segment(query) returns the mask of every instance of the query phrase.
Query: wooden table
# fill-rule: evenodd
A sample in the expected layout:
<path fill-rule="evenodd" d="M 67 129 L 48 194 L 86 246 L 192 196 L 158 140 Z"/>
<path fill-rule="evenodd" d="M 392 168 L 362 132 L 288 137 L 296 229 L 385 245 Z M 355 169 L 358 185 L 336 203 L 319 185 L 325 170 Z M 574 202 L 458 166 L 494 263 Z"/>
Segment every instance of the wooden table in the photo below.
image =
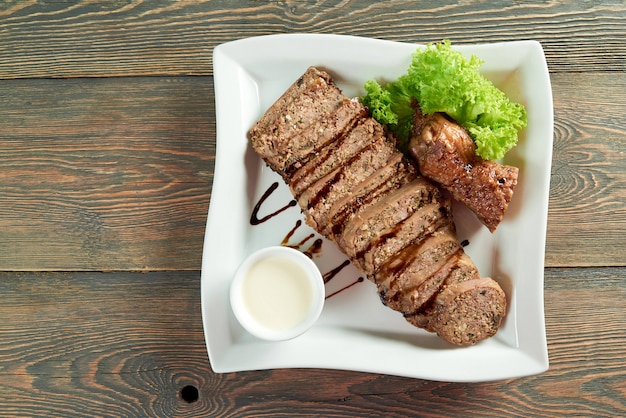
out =
<path fill-rule="evenodd" d="M 296 415 L 351 416 L 471 415 L 476 416 L 626 416 L 626 204 L 626 7 L 622 1 L 586 2 L 456 2 L 422 1 L 273 2 L 216 0 L 212 1 L 2 2 L 0 9 L 0 393 L 0 416 L 289 416 Z M 243 37 L 290 32 L 347 34 L 421 43 L 449 38 L 456 44 L 534 39 L 543 43 L 551 75 L 555 115 L 554 141 L 545 273 L 545 310 L 551 369 L 540 375 L 487 383 L 448 383 L 336 370 L 280 370 L 214 374 L 207 357 L 200 313 L 200 266 L 206 218 L 211 196 L 215 151 L 215 116 L 211 54 L 215 45 Z"/>

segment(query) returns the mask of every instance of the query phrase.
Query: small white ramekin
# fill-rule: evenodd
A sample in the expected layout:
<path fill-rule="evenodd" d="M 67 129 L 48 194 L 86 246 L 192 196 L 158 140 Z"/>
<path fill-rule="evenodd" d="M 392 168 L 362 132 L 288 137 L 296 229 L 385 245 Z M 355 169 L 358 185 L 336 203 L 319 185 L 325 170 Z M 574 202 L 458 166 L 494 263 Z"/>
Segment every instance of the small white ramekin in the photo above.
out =
<path fill-rule="evenodd" d="M 316 322 L 322 311 L 325 299 L 325 289 L 322 275 L 315 263 L 306 255 L 295 249 L 283 246 L 274 246 L 264 248 L 253 253 L 246 258 L 237 270 L 230 286 L 230 302 L 235 317 L 245 330 L 258 338 L 271 341 L 280 341 L 292 339 L 304 333 Z M 312 299 L 310 305 L 301 321 L 287 328 L 277 329 L 266 326 L 258 321 L 251 313 L 244 301 L 244 287 L 251 268 L 260 260 L 276 257 L 295 262 L 301 269 L 306 280 L 310 285 L 311 297 Z M 272 303 L 281 303 L 280 299 Z"/>

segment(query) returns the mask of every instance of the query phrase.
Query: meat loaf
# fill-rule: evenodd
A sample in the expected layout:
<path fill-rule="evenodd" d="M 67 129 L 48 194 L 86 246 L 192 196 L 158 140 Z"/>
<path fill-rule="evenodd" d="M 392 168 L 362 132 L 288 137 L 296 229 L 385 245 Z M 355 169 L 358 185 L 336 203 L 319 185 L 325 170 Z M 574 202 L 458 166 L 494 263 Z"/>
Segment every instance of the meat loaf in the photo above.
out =
<path fill-rule="evenodd" d="M 345 195 L 333 205 L 330 212 L 329 223 L 324 229 L 323 233 L 328 235 L 335 241 L 341 239 L 347 224 L 355 217 L 382 199 L 390 193 L 402 187 L 418 177 L 417 171 L 414 165 L 400 153 L 396 153 L 390 159 L 385 166 L 363 181 L 349 193 Z"/>
<path fill-rule="evenodd" d="M 338 89 L 328 74 L 312 67 L 286 91 L 249 132 L 253 148 L 272 168 L 283 176 L 297 200 L 306 222 L 318 232 L 336 244 L 377 288 L 382 302 L 405 316 L 410 323 L 428 330 L 455 344 L 475 343 L 492 334 L 483 324 L 485 318 L 501 317 L 506 309 L 506 304 L 491 281 L 482 279 L 458 242 L 450 210 L 450 202 L 433 183 L 420 175 L 415 164 L 397 150 L 395 139 L 356 101 L 338 95 Z M 476 318 L 467 315 L 464 323 L 453 315 L 458 312 L 473 313 Z"/>
<path fill-rule="evenodd" d="M 362 118 L 357 120 L 350 130 L 341 132 L 342 135 L 336 140 L 324 147 L 293 173 L 287 181 L 294 196 L 299 199 L 302 193 L 322 178 L 332 172 L 339 167 L 341 167 L 351 160 L 373 142 L 376 138 L 381 139 L 384 137 L 384 132 L 381 126 L 369 118 Z M 318 131 L 318 135 L 324 135 Z M 327 131 L 322 129 L 322 133 Z"/>
<path fill-rule="evenodd" d="M 387 162 L 395 153 L 395 143 L 389 140 L 389 136 L 383 135 L 368 134 L 366 137 L 369 144 L 355 155 L 348 159 L 344 163 L 316 182 L 303 192 L 298 201 L 304 213 L 306 223 L 319 231 L 326 228 L 332 207 L 339 200 L 371 175 L 385 166 Z"/>
<path fill-rule="evenodd" d="M 405 247 L 413 243 L 419 242 L 426 237 L 434 233 L 441 228 L 450 225 L 449 210 L 448 205 L 442 205 L 438 202 L 434 202 L 421 207 L 404 220 L 377 237 L 374 242 L 370 242 L 366 250 L 362 251 L 357 259 L 362 263 L 363 270 L 375 272 L 386 262 Z"/>
<path fill-rule="evenodd" d="M 311 68 L 280 97 L 251 129 L 249 133 L 253 147 L 260 155 L 266 155 L 265 162 L 285 178 L 291 166 L 338 137 L 337 131 L 341 132 L 355 119 L 363 116 L 363 106 L 356 102 L 345 97 L 326 73 Z"/>
<path fill-rule="evenodd" d="M 488 277 L 467 280 L 445 287 L 437 296 L 432 304 L 423 312 L 407 319 L 416 325 L 436 333 L 445 340 L 460 346 L 469 346 L 492 336 L 497 332 L 505 315 L 506 297 L 498 283 Z"/>
<path fill-rule="evenodd" d="M 368 269 L 361 260 L 367 251 L 386 237 L 390 237 L 394 231 L 398 228 L 420 208 L 432 202 L 439 194 L 437 189 L 424 179 L 420 177 L 387 195 L 379 201 L 351 219 L 346 225 L 338 244 L 349 257 L 353 258 L 368 275 L 374 273 L 376 269 Z M 412 241 L 411 237 L 407 237 L 408 242 L 404 243 L 403 247 Z M 421 231 L 413 230 L 413 237 Z"/>
<path fill-rule="evenodd" d="M 419 311 L 428 301 L 432 299 L 447 277 L 447 274 L 436 274 L 441 272 L 446 273 L 452 268 L 456 260 L 455 255 L 463 250 L 455 238 L 452 224 L 448 224 L 422 239 L 407 246 L 398 253 L 392 256 L 373 276 L 382 302 L 389 307 L 406 315 Z"/>

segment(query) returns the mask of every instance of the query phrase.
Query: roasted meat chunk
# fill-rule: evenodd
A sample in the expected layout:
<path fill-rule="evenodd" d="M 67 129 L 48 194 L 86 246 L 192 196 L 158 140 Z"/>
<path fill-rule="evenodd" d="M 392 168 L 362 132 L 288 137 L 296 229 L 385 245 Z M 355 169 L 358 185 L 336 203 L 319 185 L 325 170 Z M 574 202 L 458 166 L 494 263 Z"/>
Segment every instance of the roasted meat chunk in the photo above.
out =
<path fill-rule="evenodd" d="M 458 242 L 450 210 L 450 202 L 434 184 L 419 174 L 415 163 L 398 151 L 395 140 L 383 126 L 368 116 L 368 111 L 357 101 L 338 95 L 338 89 L 328 74 L 311 67 L 275 102 L 249 132 L 249 138 L 255 150 L 273 170 L 281 174 L 296 198 L 307 224 L 337 245 L 377 288 L 382 303 L 403 314 L 410 323 L 439 334 L 442 338 L 459 345 L 473 344 L 494 334 L 485 331 L 469 336 L 464 328 L 450 329 L 461 323 L 453 319 L 442 322 L 440 313 L 470 311 L 482 318 L 501 318 L 507 303 L 489 288 L 489 295 L 480 293 L 486 286 L 473 265 Z M 476 279 L 468 289 L 460 285 L 461 278 Z M 483 330 L 482 324 L 470 324 L 468 330 Z M 469 300 L 479 296 L 486 300 L 471 305 Z M 470 323 L 475 320 L 470 316 L 465 319 Z"/>
<path fill-rule="evenodd" d="M 491 232 L 494 232 L 502 220 L 510 202 L 518 180 L 518 168 L 504 165 L 493 161 L 485 160 L 475 155 L 475 144 L 465 129 L 441 113 L 424 115 L 416 105 L 413 130 L 408 152 L 418 163 L 420 171 L 424 176 L 437 183 L 446 190 L 457 200 L 465 204 Z"/>

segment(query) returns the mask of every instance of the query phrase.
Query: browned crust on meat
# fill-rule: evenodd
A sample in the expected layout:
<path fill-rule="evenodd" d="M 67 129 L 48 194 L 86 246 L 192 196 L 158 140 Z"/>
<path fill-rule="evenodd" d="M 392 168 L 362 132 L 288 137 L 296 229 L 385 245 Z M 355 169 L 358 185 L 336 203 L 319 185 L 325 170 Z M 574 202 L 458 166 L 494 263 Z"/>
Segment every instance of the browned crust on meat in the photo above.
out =
<path fill-rule="evenodd" d="M 345 108 L 350 109 L 350 99 L 346 98 L 327 74 L 310 68 L 305 75 L 306 84 L 298 85 L 298 81 L 275 103 L 251 129 L 248 134 L 254 149 L 266 162 L 273 170 L 285 177 L 290 166 L 312 151 L 318 149 L 334 136 L 327 139 L 309 135 L 297 135 L 308 127 L 318 124 L 329 125 L 341 118 L 327 118 L 327 114 L 334 114 L 338 109 Z M 362 106 L 357 104 L 354 110 L 355 116 L 361 114 Z"/>
<path fill-rule="evenodd" d="M 438 190 L 420 176 L 403 187 L 392 192 L 376 203 L 352 218 L 346 225 L 342 235 L 338 242 L 339 247 L 351 258 L 358 259 L 371 243 L 409 217 L 418 209 L 428 203 L 432 202 L 439 194 Z"/>
<path fill-rule="evenodd" d="M 276 132 L 275 127 L 284 116 L 285 110 L 291 103 L 313 85 L 317 83 L 323 83 L 331 85 L 334 83 L 330 75 L 313 67 L 309 67 L 302 76 L 299 77 L 274 103 L 254 125 L 249 132 L 250 138 L 253 138 L 253 142 L 258 141 L 260 136 L 270 131 Z"/>
<path fill-rule="evenodd" d="M 453 266 L 449 272 L 440 290 L 447 286 L 465 281 L 471 280 L 480 279 L 480 274 L 470 258 L 463 251 L 459 251 L 456 255 Z M 432 332 L 437 332 L 433 327 L 433 323 L 432 318 L 434 297 L 414 313 L 405 315 L 405 318 L 414 325 Z"/>
<path fill-rule="evenodd" d="M 328 219 L 333 205 L 365 179 L 384 166 L 387 160 L 396 152 L 393 143 L 389 142 L 387 136 L 383 135 L 374 139 L 363 149 L 344 164 L 321 179 L 303 193 L 298 200 L 305 216 L 305 222 L 315 229 L 321 232 L 328 223 Z"/>
<path fill-rule="evenodd" d="M 437 202 L 426 204 L 403 221 L 388 229 L 369 244 L 367 249 L 360 254 L 359 260 L 363 267 L 363 270 L 369 272 L 375 272 L 392 257 L 407 246 L 419 241 L 424 237 L 434 233 L 437 230 L 450 224 L 451 220 L 449 217 L 449 206 L 436 201 Z"/>
<path fill-rule="evenodd" d="M 502 220 L 510 202 L 517 184 L 518 168 L 482 159 L 475 155 L 475 144 L 465 129 L 439 113 L 424 116 L 418 106 L 415 114 L 413 135 L 409 147 L 410 154 L 418 163 L 422 174 L 440 185 L 451 193 L 453 197 L 467 206 L 490 231 L 494 232 Z"/>

